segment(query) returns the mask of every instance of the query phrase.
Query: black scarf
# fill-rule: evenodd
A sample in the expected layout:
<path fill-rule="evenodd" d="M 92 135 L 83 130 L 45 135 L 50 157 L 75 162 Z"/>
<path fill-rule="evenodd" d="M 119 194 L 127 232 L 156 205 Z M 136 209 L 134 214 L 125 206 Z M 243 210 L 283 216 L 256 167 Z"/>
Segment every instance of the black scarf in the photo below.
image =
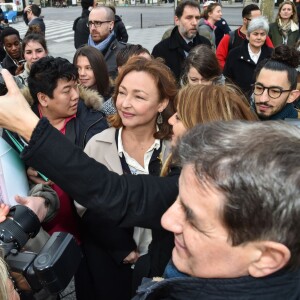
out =
<path fill-rule="evenodd" d="M 180 46 L 184 51 L 189 53 L 190 51 L 194 46 L 193 42 L 188 44 L 186 42 L 180 34 L 178 28 L 177 29 L 175 32 L 175 38 L 178 43 Z"/>

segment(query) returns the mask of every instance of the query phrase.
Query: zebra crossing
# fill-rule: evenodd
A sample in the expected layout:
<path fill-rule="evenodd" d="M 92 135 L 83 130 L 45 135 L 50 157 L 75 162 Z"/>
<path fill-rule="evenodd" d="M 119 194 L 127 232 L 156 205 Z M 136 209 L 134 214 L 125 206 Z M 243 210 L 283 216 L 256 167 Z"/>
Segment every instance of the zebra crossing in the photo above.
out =
<path fill-rule="evenodd" d="M 46 27 L 46 38 L 47 42 L 52 42 L 59 43 L 64 42 L 73 41 L 74 37 L 74 33 L 72 29 L 73 23 L 73 21 L 51 20 L 44 20 Z M 24 37 L 24 36 L 28 29 L 28 26 L 21 19 L 18 23 L 12 24 L 11 23 L 11 27 L 13 27 L 19 31 L 21 38 Z"/>

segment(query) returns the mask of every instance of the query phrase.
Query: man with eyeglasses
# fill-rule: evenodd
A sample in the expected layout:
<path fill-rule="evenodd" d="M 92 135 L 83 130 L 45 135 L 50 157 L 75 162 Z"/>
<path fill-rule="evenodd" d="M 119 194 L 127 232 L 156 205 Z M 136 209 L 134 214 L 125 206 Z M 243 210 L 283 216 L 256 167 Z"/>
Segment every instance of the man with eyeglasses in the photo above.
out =
<path fill-rule="evenodd" d="M 244 7 L 242 13 L 243 25 L 228 34 L 224 35 L 219 44 L 216 51 L 216 54 L 221 67 L 224 68 L 225 63 L 229 53 L 231 49 L 235 48 L 241 45 L 246 38 L 248 26 L 251 20 L 254 18 L 261 16 L 261 12 L 259 8 L 256 4 L 251 4 Z M 267 46 L 273 48 L 272 42 L 267 35 L 266 44 Z"/>
<path fill-rule="evenodd" d="M 299 97 L 300 92 L 297 88 L 297 73 L 296 68 L 300 58 L 300 52 L 286 45 L 282 45 L 275 48 L 271 58 L 262 62 L 257 67 L 255 71 L 255 82 L 253 85 L 252 106 L 261 120 L 283 120 L 289 118 L 295 119 L 300 117 L 300 112 L 294 107 L 294 101 Z"/>
<path fill-rule="evenodd" d="M 87 25 L 89 29 L 90 33 L 88 41 L 88 45 L 94 47 L 100 51 L 103 55 L 107 65 L 109 74 L 113 78 L 117 77 L 118 70 L 117 72 L 116 56 L 119 50 L 125 47 L 125 43 L 118 42 L 114 33 L 114 24 L 115 16 L 111 8 L 103 6 L 93 8 L 89 15 L 89 17 Z"/>

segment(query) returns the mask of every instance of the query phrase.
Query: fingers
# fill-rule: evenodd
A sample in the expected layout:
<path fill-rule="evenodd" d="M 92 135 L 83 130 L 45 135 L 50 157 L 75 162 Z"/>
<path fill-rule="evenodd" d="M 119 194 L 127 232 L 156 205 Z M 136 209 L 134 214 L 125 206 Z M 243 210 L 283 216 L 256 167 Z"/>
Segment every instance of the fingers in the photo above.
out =
<path fill-rule="evenodd" d="M 10 207 L 9 209 L 9 206 L 3 203 L 1 203 L 0 206 L 0 222 L 3 222 L 6 218 L 7 214 L 8 215 Z"/>
<path fill-rule="evenodd" d="M 48 210 L 46 206 L 45 205 L 45 200 L 43 197 L 29 196 L 24 197 L 17 195 L 16 194 L 15 199 L 19 204 L 27 206 L 30 209 L 36 214 L 40 221 L 43 221 L 46 215 Z"/>
<path fill-rule="evenodd" d="M 50 180 L 46 182 L 47 181 L 44 181 L 41 177 L 37 176 L 28 176 L 28 177 L 30 180 L 31 181 L 36 184 L 39 184 L 50 185 L 53 183 Z"/>
<path fill-rule="evenodd" d="M 50 183 L 48 180 L 47 182 L 42 179 L 39 175 L 37 171 L 31 167 L 30 166 L 27 170 L 27 174 L 28 178 L 34 183 L 39 184 L 41 184 L 39 183 L 49 185 Z"/>
<path fill-rule="evenodd" d="M 38 175 L 38 173 L 34 168 L 30 167 L 27 169 L 27 175 L 29 176 L 33 176 L 37 177 Z"/>
<path fill-rule="evenodd" d="M 26 205 L 28 201 L 26 200 L 27 199 L 18 195 L 16 195 L 15 198 L 16 202 L 22 205 Z"/>
<path fill-rule="evenodd" d="M 139 257 L 139 253 L 136 251 L 132 251 L 123 261 L 124 264 L 134 264 L 137 260 Z"/>

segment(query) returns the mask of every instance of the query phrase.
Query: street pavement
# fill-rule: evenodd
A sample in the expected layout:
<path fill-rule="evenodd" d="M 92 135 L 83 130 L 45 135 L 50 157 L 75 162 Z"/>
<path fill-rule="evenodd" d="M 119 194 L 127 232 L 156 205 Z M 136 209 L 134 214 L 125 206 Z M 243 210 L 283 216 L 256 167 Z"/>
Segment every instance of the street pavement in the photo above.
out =
<path fill-rule="evenodd" d="M 117 8 L 117 12 L 122 18 L 128 30 L 129 38 L 128 42 L 134 44 L 141 44 L 151 52 L 154 46 L 160 41 L 163 34 L 166 30 L 174 25 L 174 4 L 167 4 L 155 5 L 119 6 Z M 81 13 L 81 6 L 77 6 L 66 8 L 55 8 L 51 7 L 43 8 L 42 12 L 46 26 L 46 38 L 50 54 L 55 57 L 59 56 L 66 58 L 71 62 L 75 51 L 73 39 L 74 35 L 72 28 L 74 19 L 78 17 Z M 222 8 L 223 16 L 234 31 L 241 22 L 241 13 L 243 5 L 241 2 L 230 4 L 226 1 L 222 1 Z M 19 16 L 19 22 L 10 25 L 18 29 L 22 38 L 28 28 Z M 275 8 L 274 15 L 276 15 L 278 8 Z M 141 23 L 141 16 L 143 21 Z"/>
<path fill-rule="evenodd" d="M 46 37 L 47 43 L 49 50 L 49 54 L 55 57 L 60 56 L 66 58 L 72 62 L 75 51 L 73 43 L 74 37 L 74 33 L 72 29 L 73 21 L 49 20 L 45 20 L 46 28 Z M 154 46 L 160 41 L 163 34 L 167 29 L 171 27 L 171 23 L 170 26 L 161 26 L 153 28 L 146 28 L 142 29 L 134 28 L 127 28 L 128 30 L 129 38 L 128 43 L 137 44 L 141 44 L 151 52 Z M 27 30 L 27 26 L 22 22 L 18 22 L 18 23 L 10 25 L 20 32 L 21 37 L 23 37 Z"/>

